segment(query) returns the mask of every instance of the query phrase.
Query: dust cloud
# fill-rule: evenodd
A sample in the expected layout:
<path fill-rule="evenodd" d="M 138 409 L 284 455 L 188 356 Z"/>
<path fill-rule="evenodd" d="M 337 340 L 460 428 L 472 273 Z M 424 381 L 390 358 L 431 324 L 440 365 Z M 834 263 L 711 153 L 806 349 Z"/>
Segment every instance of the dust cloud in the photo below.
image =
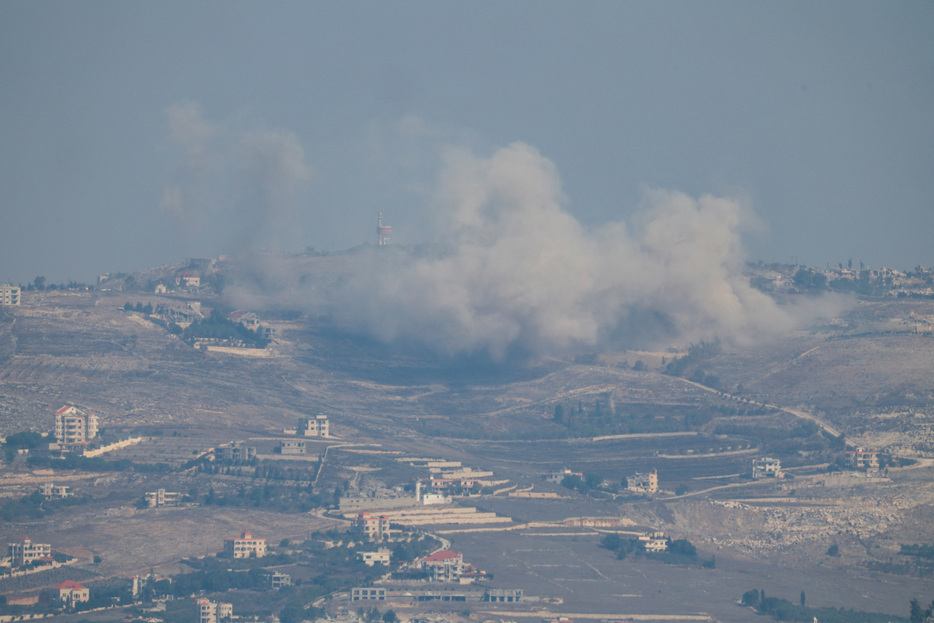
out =
<path fill-rule="evenodd" d="M 236 306 L 257 307 L 279 304 L 329 318 L 341 329 L 369 335 L 389 344 L 416 346 L 442 356 L 481 356 L 501 360 L 517 355 L 548 355 L 572 351 L 664 346 L 715 339 L 741 344 L 771 339 L 814 319 L 824 306 L 782 305 L 750 285 L 742 270 L 745 258 L 741 236 L 758 221 L 742 197 L 691 196 L 671 190 L 647 190 L 635 218 L 587 228 L 570 213 L 555 164 L 531 146 L 517 141 L 484 157 L 466 149 L 445 149 L 438 179 L 425 206 L 426 243 L 413 246 L 366 246 L 348 255 L 349 268 L 341 278 L 323 286 L 319 280 L 307 280 L 280 251 L 294 246 L 303 237 L 291 216 L 300 208 L 302 191 L 313 176 L 298 138 L 290 132 L 248 129 L 239 121 L 216 123 L 206 120 L 197 105 L 185 104 L 167 110 L 173 146 L 181 157 L 173 180 L 164 190 L 163 209 L 188 231 L 224 239 L 222 253 L 232 253 L 244 267 L 241 281 L 229 284 L 226 294 Z"/>

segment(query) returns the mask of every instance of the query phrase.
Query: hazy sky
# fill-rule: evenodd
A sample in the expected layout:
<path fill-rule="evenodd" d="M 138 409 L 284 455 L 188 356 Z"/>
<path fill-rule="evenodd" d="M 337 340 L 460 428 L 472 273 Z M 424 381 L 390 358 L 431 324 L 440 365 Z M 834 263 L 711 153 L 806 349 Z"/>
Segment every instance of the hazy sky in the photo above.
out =
<path fill-rule="evenodd" d="M 131 270 L 256 246 L 292 252 L 311 246 L 334 251 L 375 240 L 376 212 L 381 209 L 397 243 L 426 240 L 445 149 L 466 149 L 482 158 L 519 141 L 554 164 L 566 210 L 585 228 L 634 219 L 654 191 L 739 198 L 759 219 L 743 238 L 749 259 L 817 264 L 856 261 L 905 268 L 934 262 L 934 2 L 922 2 L 197 2 L 7 2 L 0 8 L 0 281 L 27 282 L 37 275 L 90 282 L 101 272 Z"/>

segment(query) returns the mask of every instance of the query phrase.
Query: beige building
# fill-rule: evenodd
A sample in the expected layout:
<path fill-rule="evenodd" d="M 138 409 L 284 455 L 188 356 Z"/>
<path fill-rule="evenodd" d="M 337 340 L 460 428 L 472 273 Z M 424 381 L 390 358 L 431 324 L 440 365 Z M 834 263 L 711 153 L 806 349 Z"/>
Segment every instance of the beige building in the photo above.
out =
<path fill-rule="evenodd" d="M 224 621 L 230 621 L 233 617 L 233 607 L 231 603 L 219 602 L 215 602 L 205 598 L 199 598 L 197 601 L 200 616 L 199 623 L 220 623 Z"/>
<path fill-rule="evenodd" d="M 265 538 L 254 538 L 250 532 L 245 532 L 238 538 L 225 539 L 224 544 L 224 553 L 226 557 L 233 558 L 257 558 L 265 556 L 267 552 L 267 544 Z"/>
<path fill-rule="evenodd" d="M 367 512 L 360 512 L 352 525 L 354 530 L 363 534 L 368 541 L 378 542 L 390 539 L 390 520 L 384 515 L 374 516 Z"/>
<path fill-rule="evenodd" d="M 646 473 L 636 473 L 627 479 L 627 490 L 634 492 L 647 493 L 656 493 L 658 490 L 658 479 L 657 470 Z"/>
<path fill-rule="evenodd" d="M 145 499 L 149 507 L 176 506 L 179 504 L 182 498 L 183 494 L 179 492 L 170 492 L 163 489 L 158 489 L 157 491 L 145 493 Z"/>
<path fill-rule="evenodd" d="M 646 552 L 663 552 L 667 550 L 668 543 L 668 539 L 663 532 L 657 532 L 646 535 L 642 535 L 637 538 L 642 543 Z"/>
<path fill-rule="evenodd" d="M 44 558 L 51 557 L 51 544 L 46 544 L 34 543 L 28 538 L 24 538 L 16 542 L 8 544 L 8 555 L 14 568 L 21 567 Z"/>
<path fill-rule="evenodd" d="M 57 442 L 64 448 L 85 445 L 98 435 L 98 417 L 92 412 L 81 409 L 75 406 L 64 406 L 54 413 L 54 434 Z"/>
<path fill-rule="evenodd" d="M 39 491 L 46 499 L 64 499 L 72 496 L 73 494 L 70 487 L 66 485 L 56 485 L 50 482 L 40 484 Z"/>
<path fill-rule="evenodd" d="M 19 286 L 15 286 L 8 284 L 0 284 L 0 305 L 15 305 L 17 306 L 21 304 L 21 289 Z"/>
<path fill-rule="evenodd" d="M 782 478 L 783 474 L 781 470 L 781 464 L 779 459 L 767 457 L 763 457 L 754 460 L 752 466 L 752 475 L 753 479 L 772 478 Z"/>
<path fill-rule="evenodd" d="M 298 422 L 297 435 L 303 437 L 329 437 L 329 426 L 328 415 L 320 414 L 312 418 L 301 417 Z"/>
<path fill-rule="evenodd" d="M 854 450 L 847 451 L 846 453 L 849 463 L 854 467 L 858 469 L 876 469 L 880 466 L 877 451 L 864 449 L 859 447 Z"/>
<path fill-rule="evenodd" d="M 364 552 L 366 551 L 357 552 L 357 557 L 361 560 L 368 566 L 374 566 L 378 563 L 386 565 L 389 565 L 391 561 L 391 550 L 387 549 L 379 549 L 376 551 Z"/>
<path fill-rule="evenodd" d="M 68 580 L 54 587 L 58 592 L 58 596 L 60 603 L 67 607 L 75 606 L 73 605 L 89 601 L 89 589 L 75 581 Z"/>

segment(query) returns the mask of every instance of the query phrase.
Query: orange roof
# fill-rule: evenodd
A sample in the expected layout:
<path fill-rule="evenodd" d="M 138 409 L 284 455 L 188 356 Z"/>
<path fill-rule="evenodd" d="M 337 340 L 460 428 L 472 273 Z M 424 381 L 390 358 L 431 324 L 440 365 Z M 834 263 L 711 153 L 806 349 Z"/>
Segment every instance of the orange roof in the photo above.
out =
<path fill-rule="evenodd" d="M 449 550 L 442 550 L 425 558 L 425 561 L 429 561 L 433 562 L 438 561 L 442 561 L 457 558 L 463 555 L 461 552 L 456 552 Z"/>
<path fill-rule="evenodd" d="M 57 589 L 86 590 L 86 587 L 77 582 L 71 580 L 67 580 L 54 587 Z"/>

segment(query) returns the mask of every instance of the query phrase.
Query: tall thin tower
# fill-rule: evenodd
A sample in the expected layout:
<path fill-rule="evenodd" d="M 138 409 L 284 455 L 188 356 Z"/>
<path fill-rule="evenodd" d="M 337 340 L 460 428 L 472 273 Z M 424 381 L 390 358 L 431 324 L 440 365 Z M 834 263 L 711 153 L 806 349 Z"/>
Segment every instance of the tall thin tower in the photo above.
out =
<path fill-rule="evenodd" d="M 391 231 L 391 226 L 384 226 L 382 223 L 382 212 L 378 212 L 378 222 L 377 226 L 378 246 L 388 246 L 390 241 Z"/>

